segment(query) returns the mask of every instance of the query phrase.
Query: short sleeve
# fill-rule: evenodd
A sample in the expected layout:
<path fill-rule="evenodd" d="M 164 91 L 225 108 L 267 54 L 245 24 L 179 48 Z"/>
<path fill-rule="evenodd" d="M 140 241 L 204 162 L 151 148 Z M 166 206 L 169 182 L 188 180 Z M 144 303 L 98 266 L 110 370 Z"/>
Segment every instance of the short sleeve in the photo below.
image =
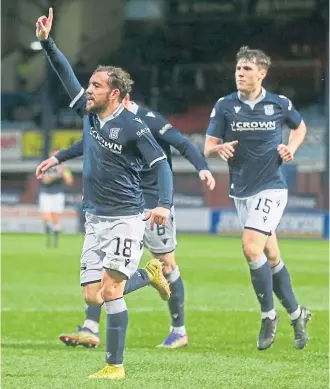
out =
<path fill-rule="evenodd" d="M 221 103 L 222 99 L 220 99 L 215 105 L 210 115 L 210 119 L 206 134 L 209 136 L 214 137 L 219 139 L 223 139 L 225 134 L 225 118 L 224 114 L 222 106 L 221 108 Z"/>
<path fill-rule="evenodd" d="M 79 116 L 82 117 L 86 114 L 86 108 L 87 96 L 87 92 L 82 88 L 78 94 L 71 102 L 69 106 L 71 108 L 76 111 Z"/>
<path fill-rule="evenodd" d="M 301 123 L 302 119 L 302 117 L 299 112 L 295 109 L 291 101 L 286 97 L 282 95 L 278 96 L 282 99 L 284 114 L 284 122 L 288 127 L 292 129 L 296 129 Z"/>

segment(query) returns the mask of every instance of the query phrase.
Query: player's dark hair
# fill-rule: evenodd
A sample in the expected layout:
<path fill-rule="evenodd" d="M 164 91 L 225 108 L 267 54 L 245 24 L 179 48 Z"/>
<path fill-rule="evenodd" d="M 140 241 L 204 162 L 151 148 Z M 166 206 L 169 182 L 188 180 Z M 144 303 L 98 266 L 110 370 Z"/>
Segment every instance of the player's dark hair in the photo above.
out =
<path fill-rule="evenodd" d="M 130 74 L 121 68 L 110 66 L 99 65 L 93 74 L 100 72 L 107 72 L 109 79 L 109 85 L 111 89 L 119 89 L 120 93 L 120 99 L 122 100 L 125 96 L 131 92 L 134 81 L 131 79 Z"/>
<path fill-rule="evenodd" d="M 271 61 L 270 57 L 265 54 L 262 50 L 256 49 L 251 49 L 247 46 L 242 46 L 237 53 L 236 58 L 237 62 L 240 60 L 247 60 L 247 61 L 255 63 L 258 67 L 261 67 L 267 69 L 271 66 Z"/>

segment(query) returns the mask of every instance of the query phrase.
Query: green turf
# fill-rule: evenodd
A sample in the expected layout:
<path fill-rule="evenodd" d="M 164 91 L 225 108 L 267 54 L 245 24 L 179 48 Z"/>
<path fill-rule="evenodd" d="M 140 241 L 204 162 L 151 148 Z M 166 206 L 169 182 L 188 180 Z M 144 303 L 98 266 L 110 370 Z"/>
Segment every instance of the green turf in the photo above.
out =
<path fill-rule="evenodd" d="M 186 289 L 186 323 L 189 333 L 189 347 L 181 350 L 166 350 L 154 348 L 168 333 L 169 319 L 166 305 L 152 288 L 145 288 L 126 297 L 129 313 L 129 325 L 125 363 L 127 378 L 122 382 L 100 381 L 90 381 L 86 377 L 104 365 L 104 346 L 91 350 L 80 348 L 68 348 L 57 340 L 59 333 L 72 330 L 83 321 L 83 305 L 79 283 L 79 258 L 82 240 L 82 236 L 61 236 L 60 249 L 45 249 L 43 236 L 31 235 L 3 235 L 2 243 L 2 388 L 39 389 L 123 388 L 192 389 L 327 389 L 328 384 L 328 242 L 285 240 L 281 242 L 282 255 L 291 273 L 295 291 L 300 301 L 312 310 L 313 318 L 309 325 L 310 343 L 304 351 L 294 350 L 292 329 L 284 311 L 279 308 L 281 317 L 276 341 L 272 348 L 263 352 L 256 351 L 256 337 L 259 327 L 259 315 L 257 303 L 249 281 L 249 272 L 240 252 L 241 245 L 238 239 L 201 236 L 179 236 L 177 255 Z M 104 315 L 101 327 L 102 338 L 104 342 Z"/>

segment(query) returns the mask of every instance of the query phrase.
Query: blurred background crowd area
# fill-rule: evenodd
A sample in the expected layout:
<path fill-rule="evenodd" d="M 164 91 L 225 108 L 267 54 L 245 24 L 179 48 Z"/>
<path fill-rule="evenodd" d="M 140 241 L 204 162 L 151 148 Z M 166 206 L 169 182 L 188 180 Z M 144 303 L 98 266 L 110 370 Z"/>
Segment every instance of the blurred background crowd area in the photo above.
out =
<path fill-rule="evenodd" d="M 236 51 L 243 45 L 265 50 L 271 57 L 273 63 L 265 83 L 267 90 L 289 97 L 302 114 L 308 126 L 308 135 L 305 143 L 297 155 L 294 163 L 285 167 L 295 208 L 328 209 L 328 148 L 329 134 L 328 111 L 328 0 L 98 0 L 93 2 L 85 0 L 2 0 L 2 103 L 1 107 L 2 121 L 1 147 L 2 151 L 2 203 L 35 203 L 39 188 L 32 174 L 36 164 L 45 154 L 45 148 L 66 148 L 80 137 L 81 121 L 68 107 L 70 101 L 55 74 L 50 70 L 44 55 L 35 41 L 35 24 L 37 17 L 47 13 L 49 5 L 54 8 L 54 24 L 51 34 L 59 48 L 68 58 L 81 84 L 86 87 L 91 74 L 98 64 L 121 66 L 130 72 L 135 82 L 132 95 L 134 100 L 162 113 L 169 121 L 183 132 L 202 150 L 210 112 L 217 99 L 235 90 L 234 75 Z M 174 151 L 174 166 L 177 203 L 184 206 L 233 207 L 227 196 L 228 182 L 227 166 L 218 160 L 209 162 L 218 178 L 217 188 L 212 194 L 205 192 L 192 169 Z M 81 192 L 80 182 L 81 161 L 71 164 L 76 179 L 73 194 L 68 193 L 68 200 Z"/>

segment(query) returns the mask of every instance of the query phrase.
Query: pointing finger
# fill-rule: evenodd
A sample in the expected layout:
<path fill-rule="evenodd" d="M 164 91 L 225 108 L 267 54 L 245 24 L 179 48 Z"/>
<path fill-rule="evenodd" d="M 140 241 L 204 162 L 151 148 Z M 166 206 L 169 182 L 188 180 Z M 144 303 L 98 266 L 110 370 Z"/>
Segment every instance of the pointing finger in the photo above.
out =
<path fill-rule="evenodd" d="M 53 8 L 51 7 L 49 8 L 48 21 L 50 23 L 52 23 L 53 19 Z"/>

